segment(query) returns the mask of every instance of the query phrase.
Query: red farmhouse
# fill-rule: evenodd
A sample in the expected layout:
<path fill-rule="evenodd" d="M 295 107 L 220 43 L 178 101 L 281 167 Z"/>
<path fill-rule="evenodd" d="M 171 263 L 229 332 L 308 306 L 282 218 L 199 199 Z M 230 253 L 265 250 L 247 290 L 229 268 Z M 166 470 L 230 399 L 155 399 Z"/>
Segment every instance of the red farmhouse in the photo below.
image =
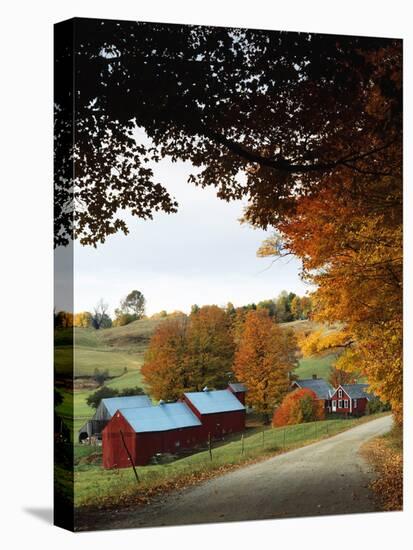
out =
<path fill-rule="evenodd" d="M 228 387 L 228 388 L 238 399 L 244 406 L 245 404 L 245 395 L 247 391 L 247 389 L 245 385 L 241 383 L 230 383 Z"/>
<path fill-rule="evenodd" d="M 368 384 L 342 384 L 334 392 L 331 398 L 332 408 L 332 412 L 337 413 L 349 414 L 357 416 L 365 414 L 367 403 L 373 398 L 372 394 L 367 392 Z"/>
<path fill-rule="evenodd" d="M 103 468 L 121 468 L 130 466 L 131 462 L 127 452 L 129 452 L 135 465 L 145 465 L 156 453 L 173 453 L 182 448 L 191 448 L 205 440 L 205 434 L 200 421 L 185 403 L 180 402 L 149 407 L 121 409 L 117 411 L 102 432 Z"/>
<path fill-rule="evenodd" d="M 243 431 L 245 428 L 245 416 L 246 412 L 245 407 L 241 402 L 229 389 L 212 391 L 206 388 L 201 392 L 189 392 L 184 394 L 183 400 L 187 404 L 202 423 L 203 429 L 206 436 L 210 434 L 212 438 L 221 438 L 226 435 L 231 433 Z"/>

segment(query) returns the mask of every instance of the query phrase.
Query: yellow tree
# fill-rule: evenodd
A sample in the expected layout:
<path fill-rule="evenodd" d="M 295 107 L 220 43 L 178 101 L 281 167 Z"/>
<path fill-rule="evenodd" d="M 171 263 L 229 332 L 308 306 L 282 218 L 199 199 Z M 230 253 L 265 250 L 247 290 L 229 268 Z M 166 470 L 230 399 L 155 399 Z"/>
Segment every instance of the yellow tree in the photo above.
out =
<path fill-rule="evenodd" d="M 92 316 L 90 312 L 84 311 L 85 312 L 80 312 L 75 314 L 74 319 L 74 326 L 80 328 L 88 328 L 92 326 Z"/>
<path fill-rule="evenodd" d="M 152 337 L 144 359 L 144 364 L 141 371 L 145 384 L 148 386 L 150 393 L 155 399 L 174 400 L 179 398 L 185 390 L 190 388 L 190 382 L 188 378 L 187 367 L 187 344 L 186 340 L 187 324 L 187 317 L 183 317 L 176 319 L 167 320 L 159 324 Z"/>
<path fill-rule="evenodd" d="M 391 176 L 374 177 L 360 176 L 359 185 L 342 178 L 340 192 L 333 186 L 311 196 L 298 199 L 294 214 L 278 225 L 283 241 L 283 249 L 280 253 L 279 237 L 274 238 L 273 255 L 294 254 L 302 259 L 304 276 L 316 286 L 317 290 L 313 295 L 314 309 L 313 316 L 316 320 L 328 323 L 340 322 L 343 327 L 341 332 L 324 336 L 317 333 L 311 336 L 306 345 L 309 352 L 341 346 L 344 351 L 335 365 L 337 369 L 356 372 L 367 378 L 371 389 L 382 401 L 390 403 L 397 421 L 401 422 L 402 414 L 402 227 L 401 190 L 399 178 Z M 270 252 L 271 246 L 268 239 L 260 253 L 267 256 Z"/>
<path fill-rule="evenodd" d="M 227 311 L 215 305 L 209 305 L 194 309 L 190 316 L 187 336 L 188 354 L 188 368 L 190 372 L 191 384 L 198 392 L 204 387 L 219 388 L 225 387 L 229 379 L 234 358 L 234 341 L 231 329 L 231 316 Z"/>
<path fill-rule="evenodd" d="M 233 370 L 237 378 L 246 384 L 248 388 L 247 403 L 258 412 L 263 414 L 268 420 L 271 416 L 275 407 L 279 404 L 288 390 L 289 384 L 289 374 L 297 365 L 297 345 L 293 331 L 289 329 L 283 329 L 270 318 L 266 309 L 256 311 L 249 311 L 246 315 L 239 345 L 235 358 Z"/>

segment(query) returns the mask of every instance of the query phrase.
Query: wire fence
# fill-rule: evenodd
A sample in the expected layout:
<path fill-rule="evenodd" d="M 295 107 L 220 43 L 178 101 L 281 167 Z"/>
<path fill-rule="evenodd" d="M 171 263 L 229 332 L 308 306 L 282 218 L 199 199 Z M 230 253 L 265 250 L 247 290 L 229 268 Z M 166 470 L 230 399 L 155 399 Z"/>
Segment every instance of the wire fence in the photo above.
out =
<path fill-rule="evenodd" d="M 217 444 L 212 441 L 212 457 L 219 452 L 221 446 L 238 446 L 241 457 L 247 457 L 263 451 L 278 451 L 287 449 L 295 446 L 301 443 L 315 440 L 332 435 L 341 431 L 354 422 L 350 420 L 330 420 L 317 422 L 305 423 L 276 428 L 264 428 L 261 430 L 257 430 L 252 434 L 248 434 L 248 430 L 236 437 L 231 438 L 229 442 L 224 441 Z"/>

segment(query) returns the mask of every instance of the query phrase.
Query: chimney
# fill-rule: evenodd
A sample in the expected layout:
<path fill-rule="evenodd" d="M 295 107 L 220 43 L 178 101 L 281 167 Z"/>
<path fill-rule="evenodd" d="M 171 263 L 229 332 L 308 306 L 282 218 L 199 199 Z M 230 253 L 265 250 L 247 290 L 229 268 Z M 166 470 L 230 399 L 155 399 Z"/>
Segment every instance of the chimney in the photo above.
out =
<path fill-rule="evenodd" d="M 317 374 L 313 374 L 312 377 L 312 379 L 316 380 L 317 378 Z"/>

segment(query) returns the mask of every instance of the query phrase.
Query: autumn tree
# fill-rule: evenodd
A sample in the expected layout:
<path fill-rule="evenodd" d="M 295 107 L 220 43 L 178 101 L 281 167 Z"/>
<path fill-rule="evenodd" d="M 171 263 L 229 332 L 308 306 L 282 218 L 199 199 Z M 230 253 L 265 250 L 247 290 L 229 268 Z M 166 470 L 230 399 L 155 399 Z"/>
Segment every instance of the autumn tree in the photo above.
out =
<path fill-rule="evenodd" d="M 312 301 L 310 297 L 308 296 L 302 296 L 300 300 L 301 304 L 302 317 L 305 319 L 309 318 L 312 311 Z"/>
<path fill-rule="evenodd" d="M 54 328 L 60 329 L 61 328 L 72 328 L 73 326 L 74 321 L 74 317 L 73 313 L 63 310 L 59 311 L 54 313 Z"/>
<path fill-rule="evenodd" d="M 331 366 L 329 372 L 328 378 L 328 382 L 330 383 L 333 388 L 337 388 L 339 385 L 356 383 L 358 378 L 358 374 L 354 372 L 350 372 L 340 369 L 336 368 L 335 366 Z"/>
<path fill-rule="evenodd" d="M 277 313 L 277 309 L 275 301 L 271 299 L 266 299 L 268 300 L 263 300 L 257 303 L 257 310 L 263 309 L 267 310 L 270 317 L 275 317 Z"/>
<path fill-rule="evenodd" d="M 162 182 L 156 181 L 152 165 L 165 157 L 190 161 L 197 169 L 189 180 L 199 186 L 216 186 L 220 198 L 227 200 L 247 198 L 250 204 L 249 219 L 259 226 L 277 225 L 278 219 L 293 209 L 296 196 L 304 196 L 320 186 L 320 178 L 345 171 L 353 178 L 365 171 L 378 172 L 391 170 L 388 148 L 400 138 L 401 93 L 400 88 L 401 40 L 227 28 L 84 19 L 61 23 L 57 34 L 55 77 L 58 82 L 69 84 L 56 87 L 56 198 L 55 245 L 66 245 L 73 235 L 83 243 L 95 245 L 117 231 L 129 232 L 120 212 L 128 208 L 132 215 L 145 219 L 151 218 L 155 211 L 175 212 L 178 206 Z M 66 70 L 75 52 L 76 142 L 72 148 L 72 84 Z M 73 217 L 68 215 L 75 194 L 76 201 L 82 205 Z M 72 48 L 66 48 L 66 36 L 76 36 Z M 74 188 L 70 177 L 74 160 L 76 166 Z"/>
<path fill-rule="evenodd" d="M 314 421 L 323 420 L 325 415 L 324 404 L 322 400 L 318 400 L 315 393 L 309 389 L 306 388 L 302 389 L 297 389 L 287 394 L 280 405 L 275 411 L 273 416 L 272 425 L 275 427 Z"/>
<path fill-rule="evenodd" d="M 355 342 L 350 333 L 343 328 L 338 329 L 327 326 L 324 327 L 306 334 L 299 340 L 300 348 L 304 356 L 312 356 L 317 355 L 323 352 L 335 352 L 340 353 L 354 345 Z"/>
<path fill-rule="evenodd" d="M 145 354 L 144 362 L 141 371 L 145 384 L 149 389 L 151 395 L 156 399 L 175 400 L 182 396 L 183 392 L 194 388 L 189 375 L 188 362 L 188 346 L 187 339 L 188 321 L 186 317 L 168 319 L 158 325 L 150 341 L 149 346 Z"/>
<path fill-rule="evenodd" d="M 80 328 L 88 328 L 92 327 L 92 315 L 91 313 L 87 311 L 83 311 L 83 312 L 76 313 L 74 317 L 74 326 Z"/>
<path fill-rule="evenodd" d="M 278 226 L 283 233 L 285 250 L 302 258 L 305 277 L 318 287 L 313 296 L 314 306 L 313 319 L 327 323 L 341 323 L 344 329 L 327 335 L 313 334 L 306 343 L 315 350 L 341 347 L 343 351 L 335 365 L 337 369 L 359 374 L 366 378 L 372 391 L 385 402 L 390 402 L 397 421 L 401 421 L 402 401 L 402 230 L 401 189 L 399 180 L 395 177 L 384 176 L 375 178 L 360 176 L 363 182 L 358 188 L 321 190 L 316 194 L 298 200 L 295 214 Z"/>
<path fill-rule="evenodd" d="M 235 347 L 231 331 L 231 319 L 229 314 L 223 309 L 215 305 L 207 305 L 191 312 L 187 336 L 188 344 L 188 363 L 192 385 L 198 391 L 207 386 L 211 388 L 222 388 L 226 386 L 231 375 Z"/>
<path fill-rule="evenodd" d="M 293 370 L 297 365 L 296 353 L 297 349 L 296 340 L 294 334 L 291 330 L 283 329 L 272 320 L 266 311 L 249 311 L 246 316 L 240 342 L 236 353 L 233 370 L 237 379 L 242 380 L 248 388 L 247 403 L 268 419 L 272 416 L 273 410 L 281 401 L 288 389 L 289 385 L 288 373 Z"/>
<path fill-rule="evenodd" d="M 186 391 L 200 391 L 205 387 L 220 389 L 226 387 L 231 375 L 235 347 L 232 334 L 230 316 L 224 309 L 213 305 L 194 308 L 188 318 L 181 313 L 175 318 L 170 318 L 159 324 L 151 339 L 142 370 L 142 374 L 151 394 L 156 398 L 169 399 L 177 399 Z"/>

